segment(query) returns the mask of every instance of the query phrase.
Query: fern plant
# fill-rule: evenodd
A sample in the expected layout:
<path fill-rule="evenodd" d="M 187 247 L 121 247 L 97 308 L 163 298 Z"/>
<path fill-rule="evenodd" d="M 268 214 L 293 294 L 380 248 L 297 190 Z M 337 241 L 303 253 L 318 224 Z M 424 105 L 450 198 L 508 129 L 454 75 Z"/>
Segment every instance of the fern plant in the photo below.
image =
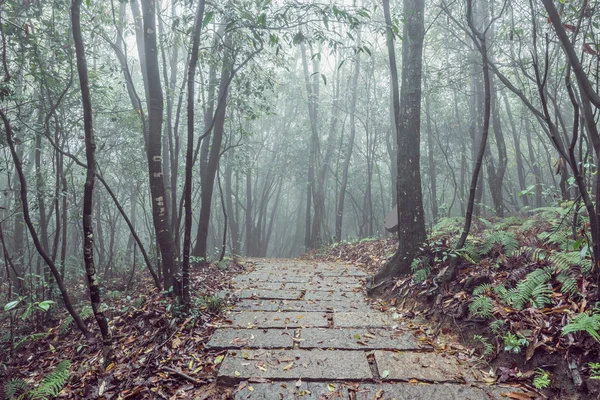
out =
<path fill-rule="evenodd" d="M 541 368 L 537 368 L 535 372 L 534 378 L 532 383 L 535 388 L 539 390 L 544 389 L 549 387 L 551 383 L 550 373 L 547 371 Z"/>
<path fill-rule="evenodd" d="M 600 343 L 600 309 L 595 308 L 591 315 L 586 312 L 580 313 L 573 318 L 569 323 L 562 328 L 562 335 L 566 335 L 570 333 L 580 332 L 585 331 L 593 338 Z"/>
<path fill-rule="evenodd" d="M 476 342 L 480 343 L 482 347 L 482 351 L 481 358 L 485 358 L 489 356 L 493 353 L 493 346 L 486 337 L 481 336 L 481 335 L 476 334 L 472 337 Z"/>
<path fill-rule="evenodd" d="M 2 393 L 1 391 L 2 396 L 0 398 L 8 400 L 17 399 L 27 392 L 29 386 L 28 382 L 22 379 L 18 378 L 13 378 L 2 385 Z"/>
<path fill-rule="evenodd" d="M 63 360 L 55 367 L 54 371 L 48 374 L 40 383 L 36 388 L 31 388 L 27 381 L 17 378 L 11 380 L 4 384 L 3 399 L 8 400 L 48 400 L 57 398 L 69 379 L 71 362 L 68 360 Z"/>
<path fill-rule="evenodd" d="M 70 327 L 73 322 L 73 319 L 71 315 L 68 315 L 65 319 L 63 323 L 60 327 L 60 334 L 63 335 L 67 333 Z M 81 319 L 85 321 L 86 320 L 92 317 L 93 317 L 93 311 L 91 307 L 92 306 L 87 305 L 82 308 L 80 315 Z"/>
<path fill-rule="evenodd" d="M 493 315 L 492 310 L 493 312 L 494 304 L 492 299 L 484 295 L 477 295 L 472 298 L 470 303 L 468 307 L 471 314 L 473 316 L 485 318 L 489 318 Z"/>
<path fill-rule="evenodd" d="M 479 251 L 480 255 L 487 255 L 492 249 L 495 244 L 498 244 L 502 245 L 507 256 L 509 256 L 520 247 L 517 239 L 514 233 L 505 231 L 497 230 L 499 231 L 492 231 L 485 237 L 483 242 L 480 246 Z"/>
<path fill-rule="evenodd" d="M 419 284 L 425 281 L 429 278 L 431 271 L 431 267 L 427 261 L 421 258 L 415 258 L 411 264 L 411 269 L 413 273 L 413 280 L 415 284 Z"/>

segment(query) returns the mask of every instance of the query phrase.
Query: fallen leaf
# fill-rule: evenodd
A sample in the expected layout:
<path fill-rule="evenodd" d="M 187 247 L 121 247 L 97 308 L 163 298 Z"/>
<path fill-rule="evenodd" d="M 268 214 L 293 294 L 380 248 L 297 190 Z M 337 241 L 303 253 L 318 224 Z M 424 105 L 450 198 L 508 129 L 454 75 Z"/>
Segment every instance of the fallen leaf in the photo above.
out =
<path fill-rule="evenodd" d="M 388 371 L 390 370 L 384 370 L 381 375 L 381 378 L 384 379 L 388 377 L 390 372 Z"/>
<path fill-rule="evenodd" d="M 283 367 L 284 372 L 285 371 L 289 371 L 287 370 L 291 369 L 294 364 L 293 360 L 292 362 L 291 362 L 287 365 Z"/>

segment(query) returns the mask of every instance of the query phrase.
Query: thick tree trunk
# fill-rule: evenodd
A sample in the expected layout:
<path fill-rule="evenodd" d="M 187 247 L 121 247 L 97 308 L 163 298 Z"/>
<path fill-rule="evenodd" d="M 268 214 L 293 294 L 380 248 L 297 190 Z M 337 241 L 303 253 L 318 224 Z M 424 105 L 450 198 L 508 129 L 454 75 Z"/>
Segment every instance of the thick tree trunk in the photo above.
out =
<path fill-rule="evenodd" d="M 161 255 L 164 277 L 164 286 L 167 291 L 173 286 L 175 295 L 179 295 L 180 285 L 174 282 L 177 270 L 176 261 L 176 254 L 169 223 L 168 210 L 165 203 L 166 195 L 164 184 L 162 168 L 162 152 L 161 148 L 162 142 L 163 98 L 158 60 L 157 47 L 155 2 L 151 0 L 142 0 L 144 43 L 144 48 L 148 93 L 147 101 L 148 105 L 148 118 L 149 124 L 148 135 L 147 158 L 149 173 L 149 180 L 151 196 L 153 223 Z"/>
<path fill-rule="evenodd" d="M 398 149 L 398 173 L 397 182 L 398 204 L 398 227 L 399 247 L 395 255 L 374 277 L 375 284 L 392 276 L 410 273 L 411 263 L 421 244 L 426 239 L 420 171 L 420 124 L 422 65 L 422 56 L 424 33 L 424 3 L 420 0 L 404 0 L 404 13 L 406 20 L 403 27 L 402 66 L 402 81 L 401 90 L 399 94 L 393 34 L 391 28 L 391 18 L 389 8 L 389 0 L 384 0 L 384 12 L 387 26 L 388 38 L 387 42 L 392 84 L 392 93 Z"/>

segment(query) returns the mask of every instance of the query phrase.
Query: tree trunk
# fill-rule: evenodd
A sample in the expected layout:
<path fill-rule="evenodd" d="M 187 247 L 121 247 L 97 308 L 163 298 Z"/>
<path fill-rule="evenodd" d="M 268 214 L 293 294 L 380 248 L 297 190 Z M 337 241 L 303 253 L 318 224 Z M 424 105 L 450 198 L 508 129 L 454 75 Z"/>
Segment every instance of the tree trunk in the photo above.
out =
<path fill-rule="evenodd" d="M 175 249 L 169 223 L 168 210 L 165 203 L 166 195 L 164 184 L 162 168 L 162 154 L 161 147 L 162 143 L 163 97 L 158 60 L 155 13 L 155 2 L 151 0 L 142 0 L 144 47 L 148 93 L 147 101 L 148 105 L 148 119 L 149 123 L 147 157 L 152 209 L 153 223 L 161 255 L 164 279 L 164 287 L 168 291 L 172 286 L 176 297 L 179 293 L 179 284 L 175 283 L 176 271 Z"/>
<path fill-rule="evenodd" d="M 113 358 L 112 338 L 108 323 L 101 306 L 100 289 L 96 275 L 96 270 L 94 262 L 93 204 L 94 187 L 96 176 L 96 166 L 95 155 L 96 145 L 93 131 L 92 108 L 87 65 L 80 21 L 80 10 L 81 0 L 72 0 L 71 13 L 72 29 L 76 53 L 77 69 L 79 78 L 83 111 L 85 147 L 87 166 L 83 197 L 83 255 L 92 309 L 102 335 L 103 342 L 104 364 L 109 365 Z"/>
<path fill-rule="evenodd" d="M 185 212 L 184 225 L 183 257 L 182 272 L 182 290 L 184 310 L 187 314 L 190 304 L 189 281 L 189 274 L 192 221 L 192 183 L 193 161 L 194 139 L 194 116 L 195 78 L 200 40 L 200 36 L 205 5 L 205 0 L 200 0 L 197 6 L 192 41 L 191 53 L 188 71 L 187 92 L 187 142 L 185 172 L 185 179 L 183 191 L 184 197 L 184 208 Z"/>
<path fill-rule="evenodd" d="M 348 172 L 353 150 L 356 131 L 356 123 L 355 119 L 357 98 L 357 93 L 358 79 L 360 75 L 361 60 L 360 59 L 361 52 L 358 52 L 355 57 L 354 73 L 352 78 L 350 108 L 350 119 L 349 123 L 350 127 L 350 132 L 342 166 L 342 178 L 341 182 L 337 209 L 336 222 L 335 241 L 338 242 L 342 239 L 342 231 L 344 211 L 345 199 L 348 181 Z"/>
<path fill-rule="evenodd" d="M 392 83 L 392 97 L 398 149 L 397 180 L 398 206 L 398 229 L 399 247 L 394 257 L 378 271 L 374 278 L 374 284 L 390 277 L 410 273 L 412 261 L 420 246 L 426 238 L 420 171 L 420 121 L 421 99 L 422 58 L 424 32 L 424 2 L 420 0 L 403 0 L 405 20 L 403 28 L 402 64 L 402 79 L 401 92 L 399 93 L 392 24 L 389 8 L 389 0 L 384 0 L 384 11 L 387 28 L 387 43 Z"/>
<path fill-rule="evenodd" d="M 462 233 L 456 248 L 461 249 L 464 245 L 470 230 L 474 208 L 477 184 L 478 179 L 483 159 L 485 153 L 489 129 L 491 109 L 491 96 L 490 92 L 491 88 L 488 64 L 487 45 L 485 34 L 478 32 L 474 24 L 472 9 L 472 0 L 467 0 L 467 17 L 470 28 L 476 40 L 478 40 L 480 45 L 480 51 L 482 58 L 484 85 L 484 110 L 482 132 L 480 144 L 472 175 L 466 214 L 465 222 Z"/>
<path fill-rule="evenodd" d="M 219 103 L 214 118 L 213 136 L 208 161 L 203 179 L 201 183 L 201 205 L 197 236 L 197 241 L 192 253 L 193 255 L 207 260 L 207 246 L 209 230 L 211 209 L 215 178 L 218 169 L 221 153 L 224 130 L 229 84 L 232 74 L 232 62 L 231 55 L 225 50 L 226 54 L 224 59 L 222 68 L 218 94 Z M 229 49 L 231 46 L 231 41 L 228 34 L 224 40 L 224 48 Z"/>

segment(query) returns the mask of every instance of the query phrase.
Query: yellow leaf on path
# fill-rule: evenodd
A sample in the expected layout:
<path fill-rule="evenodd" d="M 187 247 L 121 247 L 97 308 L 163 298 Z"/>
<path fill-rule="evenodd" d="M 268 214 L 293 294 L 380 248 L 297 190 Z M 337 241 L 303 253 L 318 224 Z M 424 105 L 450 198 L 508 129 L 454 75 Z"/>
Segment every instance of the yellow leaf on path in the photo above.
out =
<path fill-rule="evenodd" d="M 291 369 L 294 364 L 293 360 L 292 362 L 291 362 L 287 365 L 284 367 L 283 368 L 284 371 L 289 371 L 287 370 Z"/>
<path fill-rule="evenodd" d="M 106 368 L 105 372 L 109 372 L 114 369 L 116 365 L 114 364 L 116 363 L 110 363 Z"/>
<path fill-rule="evenodd" d="M 252 386 L 248 386 L 248 390 L 252 392 L 254 391 L 254 388 Z"/>
<path fill-rule="evenodd" d="M 213 363 L 216 365 L 220 364 L 223 360 L 225 356 L 224 355 L 220 355 L 216 357 L 215 358 Z"/>
<path fill-rule="evenodd" d="M 328 386 L 327 386 L 329 391 L 331 392 L 335 391 L 336 388 L 335 385 L 334 385 L 330 383 L 329 382 Z"/>
<path fill-rule="evenodd" d="M 236 371 L 234 371 L 234 375 L 236 376 L 240 376 L 241 375 L 240 372 Z"/>

